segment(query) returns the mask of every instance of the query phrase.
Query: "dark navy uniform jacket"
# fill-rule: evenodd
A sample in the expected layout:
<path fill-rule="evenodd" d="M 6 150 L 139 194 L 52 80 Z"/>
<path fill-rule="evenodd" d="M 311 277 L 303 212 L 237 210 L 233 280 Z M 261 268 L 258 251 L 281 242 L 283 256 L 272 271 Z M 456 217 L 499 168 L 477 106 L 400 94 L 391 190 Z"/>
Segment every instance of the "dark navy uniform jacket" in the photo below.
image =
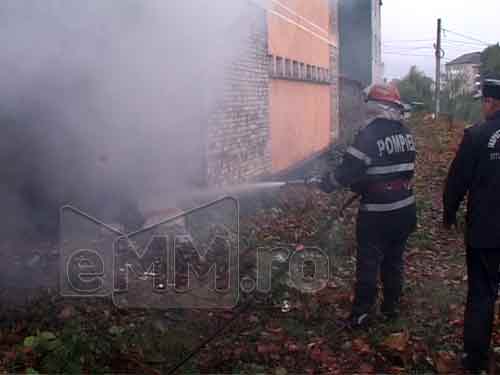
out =
<path fill-rule="evenodd" d="M 469 246 L 477 248 L 500 248 L 500 112 L 498 112 L 484 123 L 472 127 L 465 130 L 463 139 L 456 156 L 450 168 L 445 187 L 443 200 L 444 204 L 444 223 L 449 225 L 456 223 L 456 214 L 461 202 L 467 193 L 467 228 L 466 241 Z"/>
<path fill-rule="evenodd" d="M 342 163 L 335 172 L 335 177 L 339 183 L 362 195 L 357 229 L 359 238 L 365 238 L 370 241 L 387 241 L 404 239 L 413 231 L 416 221 L 415 197 L 411 185 L 415 169 L 416 147 L 414 139 L 409 130 L 401 122 L 384 119 L 376 119 L 359 132 L 353 145 L 347 149 Z"/>

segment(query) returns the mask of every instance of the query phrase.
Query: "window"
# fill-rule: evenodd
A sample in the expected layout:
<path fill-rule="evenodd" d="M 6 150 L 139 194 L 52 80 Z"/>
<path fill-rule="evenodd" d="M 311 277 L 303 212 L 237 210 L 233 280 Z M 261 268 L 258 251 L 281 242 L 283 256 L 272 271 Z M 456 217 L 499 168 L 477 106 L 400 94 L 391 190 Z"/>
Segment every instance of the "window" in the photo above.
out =
<path fill-rule="evenodd" d="M 300 78 L 299 63 L 298 61 L 293 61 L 293 77 L 298 79 Z"/>
<path fill-rule="evenodd" d="M 292 67 L 291 60 L 289 59 L 285 59 L 285 69 L 284 76 L 287 77 L 291 77 L 292 75 Z"/>
<path fill-rule="evenodd" d="M 278 77 L 282 77 L 284 74 L 284 63 L 283 58 L 279 57 L 276 57 L 276 70 L 275 72 Z"/>

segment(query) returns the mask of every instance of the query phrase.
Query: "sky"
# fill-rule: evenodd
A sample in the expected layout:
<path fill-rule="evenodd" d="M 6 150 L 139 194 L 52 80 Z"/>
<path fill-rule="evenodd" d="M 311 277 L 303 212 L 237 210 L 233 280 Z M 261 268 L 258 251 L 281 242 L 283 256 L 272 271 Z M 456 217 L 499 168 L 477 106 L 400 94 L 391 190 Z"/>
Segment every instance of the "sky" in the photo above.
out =
<path fill-rule="evenodd" d="M 500 41 L 499 17 L 500 13 L 500 0 L 421 0 L 417 1 L 403 0 L 383 0 L 382 13 L 382 22 L 383 60 L 385 64 L 385 77 L 390 78 L 398 78 L 404 76 L 414 64 L 431 77 L 435 77 L 435 59 L 433 49 L 437 34 L 437 19 L 441 17 L 443 28 L 451 31 L 444 31 L 443 40 L 443 47 L 445 56 L 443 64 L 465 53 L 480 51 L 488 46 L 479 42 L 496 43 Z"/>

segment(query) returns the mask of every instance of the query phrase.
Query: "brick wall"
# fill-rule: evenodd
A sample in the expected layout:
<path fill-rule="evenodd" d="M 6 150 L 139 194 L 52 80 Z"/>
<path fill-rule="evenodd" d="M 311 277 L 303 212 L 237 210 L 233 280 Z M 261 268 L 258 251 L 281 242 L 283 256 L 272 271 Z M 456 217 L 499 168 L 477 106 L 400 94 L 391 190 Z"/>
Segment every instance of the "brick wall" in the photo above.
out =
<path fill-rule="evenodd" d="M 207 135 L 207 182 L 211 185 L 229 184 L 249 180 L 268 173 L 271 169 L 269 115 L 269 81 L 267 45 L 267 20 L 265 11 L 249 3 L 247 21 L 250 22 L 250 32 L 245 41 L 244 51 L 241 57 L 230 65 L 225 79 L 224 98 L 218 105 L 210 120 Z"/>

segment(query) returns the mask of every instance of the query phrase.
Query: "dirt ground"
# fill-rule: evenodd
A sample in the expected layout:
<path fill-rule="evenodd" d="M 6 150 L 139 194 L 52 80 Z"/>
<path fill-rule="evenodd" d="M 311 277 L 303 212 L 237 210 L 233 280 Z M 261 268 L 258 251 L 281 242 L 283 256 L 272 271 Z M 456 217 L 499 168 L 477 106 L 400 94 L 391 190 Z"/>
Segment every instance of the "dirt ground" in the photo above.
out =
<path fill-rule="evenodd" d="M 464 125 L 428 122 L 418 117 L 409 121 L 417 140 L 418 154 L 416 185 L 419 221 L 418 228 L 411 238 L 406 255 L 406 283 L 400 319 L 389 323 L 377 319 L 368 329 L 351 331 L 343 328 L 342 321 L 348 314 L 352 297 L 356 246 L 354 236 L 355 204 L 340 217 L 339 209 L 352 195 L 347 191 L 328 196 L 312 189 L 291 186 L 275 193 L 273 207 L 261 209 L 254 215 L 240 218 L 241 277 L 254 277 L 257 248 L 282 247 L 299 253 L 309 246 L 319 247 L 328 254 L 330 276 L 321 290 L 315 293 L 300 293 L 291 286 L 288 273 L 275 270 L 270 293 L 243 293 L 236 309 L 147 310 L 143 309 L 118 309 L 107 299 L 65 299 L 58 296 L 57 287 L 58 248 L 53 244 L 3 245 L 0 284 L 3 312 L 0 333 L 0 373 L 134 373 L 157 374 L 168 373 L 202 343 L 210 341 L 179 368 L 177 373 L 272 373 L 278 375 L 293 373 L 367 374 L 374 373 L 406 374 L 411 373 L 463 373 L 458 363 L 461 352 L 466 276 L 462 233 L 441 230 L 442 189 L 447 170 L 462 135 Z M 497 318 L 492 345 L 493 352 L 492 369 L 500 360 L 500 332 Z M 28 295 L 31 299 L 23 305 L 18 304 Z M 36 293 L 29 287 L 35 284 L 39 287 Z"/>

